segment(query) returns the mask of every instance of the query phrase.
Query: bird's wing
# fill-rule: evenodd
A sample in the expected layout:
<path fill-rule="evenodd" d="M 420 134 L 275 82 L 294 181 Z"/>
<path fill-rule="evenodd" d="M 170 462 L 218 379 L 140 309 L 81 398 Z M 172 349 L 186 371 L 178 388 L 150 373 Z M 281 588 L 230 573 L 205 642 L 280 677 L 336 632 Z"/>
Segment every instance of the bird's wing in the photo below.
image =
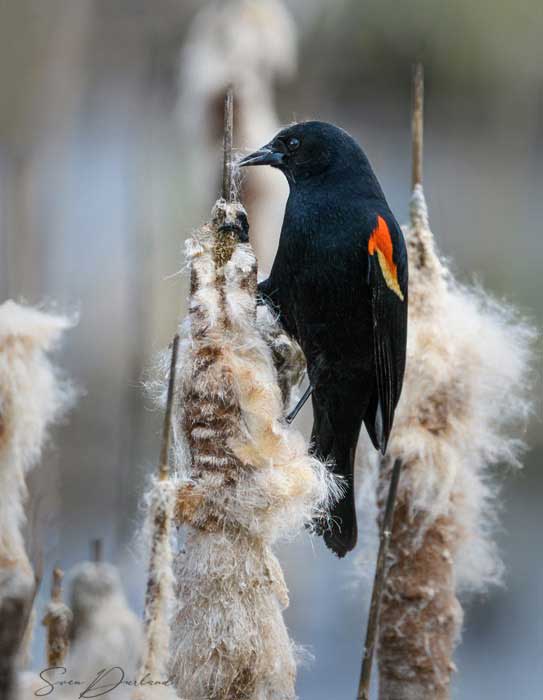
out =
<path fill-rule="evenodd" d="M 371 296 L 374 342 L 374 357 L 377 385 L 377 399 L 372 424 L 366 424 L 374 445 L 384 454 L 392 427 L 395 409 L 401 393 L 405 364 L 407 328 L 407 254 L 404 239 L 401 230 L 391 214 L 377 215 L 368 243 L 368 280 Z"/>

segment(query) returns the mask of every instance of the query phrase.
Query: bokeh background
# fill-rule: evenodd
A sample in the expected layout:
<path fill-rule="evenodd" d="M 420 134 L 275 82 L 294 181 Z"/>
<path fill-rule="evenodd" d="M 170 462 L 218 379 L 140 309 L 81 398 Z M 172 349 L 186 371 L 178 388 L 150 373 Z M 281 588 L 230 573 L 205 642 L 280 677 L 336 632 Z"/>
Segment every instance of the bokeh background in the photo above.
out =
<path fill-rule="evenodd" d="M 119 564 L 132 606 L 142 609 L 144 574 L 137 558 L 138 505 L 146 478 L 158 455 L 160 417 L 141 391 L 141 380 L 155 353 L 167 344 L 186 308 L 187 287 L 181 254 L 184 237 L 206 218 L 219 190 L 221 100 L 228 80 L 235 82 L 237 98 L 235 146 L 244 151 L 266 142 L 280 124 L 309 117 L 333 121 L 350 131 L 366 149 L 398 220 L 405 222 L 410 191 L 410 64 L 422 59 L 426 74 L 425 187 L 436 239 L 462 280 L 478 280 L 497 296 L 508 298 L 541 327 L 543 323 L 543 72 L 543 5 L 537 0 L 405 0 L 235 0 L 213 3 L 190 0 L 6 0 L 0 4 L 0 299 L 13 298 L 79 313 L 79 324 L 70 334 L 58 360 L 80 388 L 80 400 L 64 425 L 57 429 L 43 465 L 31 478 L 32 540 L 45 556 L 45 582 L 55 561 L 66 568 L 89 556 L 89 541 L 101 538 L 106 559 Z M 537 700 L 543 683 L 543 567 L 540 542 L 543 445 L 540 417 L 535 415 L 526 436 L 530 447 L 523 472 L 495 470 L 502 487 L 502 527 L 497 535 L 507 568 L 505 587 L 468 601 L 463 641 L 457 654 L 456 699 Z M 287 620 L 295 640 L 311 650 L 316 659 L 301 670 L 298 689 L 301 700 L 353 698 L 357 684 L 369 582 L 349 558 L 340 562 L 307 535 L 279 549 L 292 595 Z M 250 209 L 254 242 L 264 271 L 272 261 L 287 191 L 279 173 L 249 174 L 243 190 Z M 360 536 L 369 574 L 375 545 L 370 530 Z M 32 666 L 43 667 L 43 632 L 37 627 Z M 48 594 L 44 584 L 39 602 L 41 610 Z M 541 388 L 535 384 L 537 415 Z M 311 417 L 305 413 L 300 421 L 307 428 Z"/>

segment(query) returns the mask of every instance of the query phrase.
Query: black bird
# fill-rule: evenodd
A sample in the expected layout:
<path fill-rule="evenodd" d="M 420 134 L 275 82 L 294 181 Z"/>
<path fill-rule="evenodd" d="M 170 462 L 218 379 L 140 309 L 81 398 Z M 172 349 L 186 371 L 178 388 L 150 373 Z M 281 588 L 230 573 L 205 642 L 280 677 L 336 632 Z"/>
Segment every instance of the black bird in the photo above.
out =
<path fill-rule="evenodd" d="M 385 453 L 403 380 L 406 349 L 408 269 L 404 238 L 366 156 L 352 137 L 337 126 L 317 121 L 309 121 L 284 128 L 263 148 L 241 160 L 239 165 L 270 165 L 284 172 L 290 187 L 278 250 L 269 278 L 259 285 L 260 294 L 275 308 L 286 331 L 298 340 L 306 356 L 314 414 L 312 442 L 315 453 L 330 461 L 332 470 L 346 478 L 346 492 L 333 509 L 331 526 L 322 533 L 328 547 L 341 557 L 354 548 L 357 540 L 357 530 L 353 483 L 354 457 L 361 426 L 364 422 L 374 447 Z"/>

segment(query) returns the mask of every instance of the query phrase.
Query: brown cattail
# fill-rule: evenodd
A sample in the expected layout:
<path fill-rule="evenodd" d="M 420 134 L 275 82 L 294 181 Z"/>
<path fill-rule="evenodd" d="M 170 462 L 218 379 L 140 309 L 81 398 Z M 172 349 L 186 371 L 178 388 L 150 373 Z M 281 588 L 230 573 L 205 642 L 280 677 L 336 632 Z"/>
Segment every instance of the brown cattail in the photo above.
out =
<path fill-rule="evenodd" d="M 294 535 L 324 509 L 334 487 L 325 467 L 307 454 L 307 446 L 301 435 L 282 422 L 283 402 L 271 349 L 260 332 L 256 317 L 256 260 L 247 239 L 247 218 L 241 205 L 218 200 L 211 221 L 187 242 L 187 255 L 191 268 L 190 326 L 182 351 L 182 369 L 176 405 L 179 428 L 176 453 L 182 484 L 178 493 L 177 518 L 186 530 L 186 543 L 176 562 L 178 608 L 174 625 L 172 670 L 182 697 L 208 697 L 218 700 L 294 698 L 295 662 L 293 647 L 280 612 L 289 602 L 281 568 L 270 546 L 280 535 Z"/>
<path fill-rule="evenodd" d="M 104 563 L 85 562 L 75 567 L 71 574 L 71 588 L 70 605 L 73 615 L 71 630 L 70 649 L 64 664 L 73 679 L 93 680 L 99 678 L 98 684 L 102 689 L 99 696 L 113 700 L 130 700 L 135 689 L 121 683 L 123 677 L 130 682 L 136 679 L 142 650 L 141 623 L 128 606 L 117 569 L 110 564 Z M 59 697 L 63 700 L 73 700 L 73 687 L 65 686 L 58 689 Z M 51 671 L 50 683 L 62 679 Z M 112 692 L 105 692 L 109 686 Z"/>
<path fill-rule="evenodd" d="M 51 594 L 51 599 L 47 607 L 43 621 L 43 625 L 47 628 L 47 640 L 46 653 L 48 666 L 53 667 L 62 666 L 69 647 L 70 628 L 72 620 L 72 612 L 62 600 L 62 589 L 63 571 L 56 567 L 53 571 L 53 580 Z"/>
<path fill-rule="evenodd" d="M 33 571 L 25 547 L 22 529 L 25 521 L 26 474 L 39 460 L 49 425 L 66 409 L 73 395 L 67 384 L 60 380 L 48 357 L 48 353 L 71 323 L 68 319 L 52 315 L 8 301 L 0 305 L 0 638 L 0 697 L 10 698 L 15 684 L 15 669 L 23 642 L 28 643 L 31 634 L 26 634 L 36 587 Z"/>
<path fill-rule="evenodd" d="M 453 653 L 461 632 L 462 612 L 458 595 L 463 588 L 480 589 L 500 578 L 502 567 L 491 535 L 495 516 L 494 502 L 495 490 L 488 467 L 499 461 L 516 464 L 521 443 L 511 435 L 531 411 L 528 393 L 534 332 L 512 309 L 491 299 L 484 291 L 460 286 L 436 253 L 420 177 L 416 177 L 411 204 L 411 222 L 406 231 L 410 268 L 408 349 L 405 382 L 388 451 L 389 460 L 381 468 L 377 502 L 382 506 L 389 478 L 389 464 L 398 459 L 403 464 L 390 547 L 389 566 L 379 622 L 379 651 L 380 697 L 384 700 L 441 700 L 450 697 L 451 675 L 454 669 Z M 422 129 L 422 113 L 415 121 Z M 422 110 L 421 98 L 415 104 Z"/>
<path fill-rule="evenodd" d="M 144 614 L 144 650 L 141 674 L 144 679 L 147 675 L 154 683 L 167 682 L 170 662 L 170 641 L 171 613 L 173 605 L 173 587 L 174 579 L 172 567 L 172 525 L 177 493 L 177 478 L 170 475 L 169 461 L 171 424 L 176 372 L 178 357 L 179 336 L 176 334 L 171 349 L 167 397 L 159 464 L 158 476 L 154 478 L 146 498 L 146 521 L 143 538 L 149 543 L 149 566 Z M 153 688 L 142 691 L 141 697 L 157 697 L 159 692 L 164 696 L 168 691 L 163 688 Z"/>

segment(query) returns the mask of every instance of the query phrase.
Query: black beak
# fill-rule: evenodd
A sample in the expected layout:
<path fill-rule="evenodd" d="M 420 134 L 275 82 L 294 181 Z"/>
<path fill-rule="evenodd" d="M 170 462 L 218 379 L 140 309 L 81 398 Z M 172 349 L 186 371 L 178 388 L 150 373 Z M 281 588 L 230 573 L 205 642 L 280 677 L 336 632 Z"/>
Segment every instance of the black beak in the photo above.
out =
<path fill-rule="evenodd" d="M 267 165 L 278 167 L 283 163 L 284 156 L 285 154 L 274 150 L 268 146 L 266 146 L 245 157 L 238 162 L 238 166 Z"/>

